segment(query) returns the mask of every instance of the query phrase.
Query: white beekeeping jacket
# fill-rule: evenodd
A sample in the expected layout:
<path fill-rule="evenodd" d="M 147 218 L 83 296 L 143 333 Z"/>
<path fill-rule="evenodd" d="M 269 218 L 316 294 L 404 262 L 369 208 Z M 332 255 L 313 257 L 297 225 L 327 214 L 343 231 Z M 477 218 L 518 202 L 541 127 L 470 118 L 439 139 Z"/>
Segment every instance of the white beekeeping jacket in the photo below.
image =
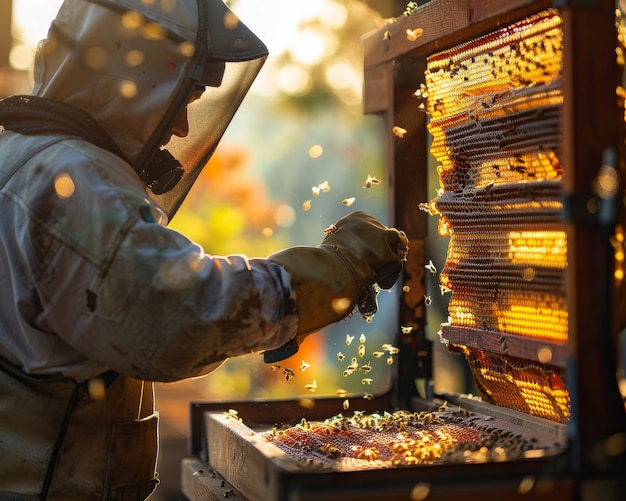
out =
<path fill-rule="evenodd" d="M 31 375 L 64 375 L 82 382 L 109 369 L 141 380 L 170 381 L 206 373 L 228 357 L 278 347 L 294 336 L 298 328 L 289 276 L 283 268 L 264 259 L 208 256 L 199 245 L 166 226 L 208 159 L 266 56 L 265 46 L 218 0 L 189 0 L 170 3 L 135 0 L 66 0 L 39 50 L 33 96 L 0 101 L 0 218 L 0 279 L 3 289 L 0 304 L 0 356 Z M 198 86 L 207 88 L 200 100 L 189 105 L 190 136 L 167 141 L 172 124 Z M 164 137 L 167 169 L 153 173 L 152 166 L 162 164 Z"/>

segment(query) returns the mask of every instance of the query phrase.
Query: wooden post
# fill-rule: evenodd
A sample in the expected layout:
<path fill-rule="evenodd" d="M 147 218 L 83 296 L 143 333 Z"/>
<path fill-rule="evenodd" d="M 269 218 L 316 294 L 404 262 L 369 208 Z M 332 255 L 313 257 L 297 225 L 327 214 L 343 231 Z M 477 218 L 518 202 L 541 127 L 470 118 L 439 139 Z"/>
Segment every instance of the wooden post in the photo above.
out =
<path fill-rule="evenodd" d="M 564 43 L 563 77 L 564 81 L 563 138 L 562 162 L 565 170 L 565 217 L 567 221 L 568 243 L 569 349 L 568 386 L 571 394 L 570 443 L 572 466 L 583 482 L 598 472 L 609 470 L 612 459 L 606 452 L 607 440 L 626 430 L 625 415 L 616 380 L 616 355 L 613 349 L 611 312 L 614 307 L 611 289 L 612 271 L 610 237 L 614 230 L 615 222 L 601 215 L 609 202 L 594 194 L 594 185 L 607 151 L 618 152 L 618 133 L 625 123 L 618 121 L 616 93 L 617 77 L 615 19 L 615 3 L 611 0 L 574 0 L 559 2 L 563 19 Z"/>
<path fill-rule="evenodd" d="M 12 45 L 11 25 L 12 23 L 12 6 L 13 0 L 3 0 L 0 4 L 0 68 L 8 66 L 9 60 L 9 56 Z"/>

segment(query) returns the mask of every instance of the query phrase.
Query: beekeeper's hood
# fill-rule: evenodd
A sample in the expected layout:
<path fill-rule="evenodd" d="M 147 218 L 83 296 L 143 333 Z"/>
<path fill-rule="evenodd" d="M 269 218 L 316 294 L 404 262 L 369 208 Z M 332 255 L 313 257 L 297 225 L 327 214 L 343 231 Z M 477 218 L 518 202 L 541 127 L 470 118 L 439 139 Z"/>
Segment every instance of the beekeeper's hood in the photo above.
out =
<path fill-rule="evenodd" d="M 113 138 L 156 200 L 170 216 L 175 212 L 211 155 L 266 58 L 267 48 L 220 0 L 65 0 L 48 33 L 48 38 L 40 43 L 35 68 L 35 95 L 64 102 L 82 109 L 92 115 Z M 187 137 L 170 137 L 172 126 L 194 92 L 206 88 L 202 97 L 188 106 L 189 133 Z"/>

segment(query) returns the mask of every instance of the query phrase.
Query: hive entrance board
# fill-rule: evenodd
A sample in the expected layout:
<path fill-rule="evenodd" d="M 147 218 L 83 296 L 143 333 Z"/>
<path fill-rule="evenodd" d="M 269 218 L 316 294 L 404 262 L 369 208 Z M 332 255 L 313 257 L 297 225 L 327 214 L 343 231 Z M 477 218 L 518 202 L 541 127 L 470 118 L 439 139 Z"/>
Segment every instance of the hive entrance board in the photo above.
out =
<path fill-rule="evenodd" d="M 204 418 L 209 464 L 247 499 L 254 501 L 301 499 L 305 496 L 329 499 L 346 489 L 353 493 L 361 491 L 360 499 L 375 499 L 376 483 L 393 481 L 397 489 L 408 494 L 420 477 L 420 469 L 427 469 L 430 480 L 440 475 L 458 475 L 461 470 L 458 465 L 491 468 L 503 467 L 503 476 L 515 474 L 515 466 L 524 463 L 523 471 L 546 470 L 546 464 L 556 461 L 566 444 L 565 428 L 561 424 L 529 420 L 527 416 L 509 410 L 497 417 L 455 406 L 447 405 L 432 412 L 348 413 L 321 421 L 302 421 L 277 428 L 273 425 L 248 427 L 234 412 L 206 412 Z M 489 405 L 477 401 L 473 403 L 477 410 L 488 410 Z M 511 482 L 517 488 L 520 479 Z"/>

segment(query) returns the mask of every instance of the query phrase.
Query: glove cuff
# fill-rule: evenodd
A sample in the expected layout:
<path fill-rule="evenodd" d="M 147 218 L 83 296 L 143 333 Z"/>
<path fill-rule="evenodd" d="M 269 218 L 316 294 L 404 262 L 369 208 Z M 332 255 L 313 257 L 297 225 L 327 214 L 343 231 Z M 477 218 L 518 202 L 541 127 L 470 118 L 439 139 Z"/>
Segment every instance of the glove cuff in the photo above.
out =
<path fill-rule="evenodd" d="M 342 255 L 332 246 L 307 247 L 301 246 L 287 249 L 271 255 L 268 259 L 284 267 L 291 275 L 291 284 L 295 291 L 296 307 L 299 319 L 298 334 L 304 334 L 316 331 L 349 315 L 355 308 L 360 287 L 357 281 L 357 273 Z M 375 275 L 370 269 L 370 274 L 374 280 Z"/>

